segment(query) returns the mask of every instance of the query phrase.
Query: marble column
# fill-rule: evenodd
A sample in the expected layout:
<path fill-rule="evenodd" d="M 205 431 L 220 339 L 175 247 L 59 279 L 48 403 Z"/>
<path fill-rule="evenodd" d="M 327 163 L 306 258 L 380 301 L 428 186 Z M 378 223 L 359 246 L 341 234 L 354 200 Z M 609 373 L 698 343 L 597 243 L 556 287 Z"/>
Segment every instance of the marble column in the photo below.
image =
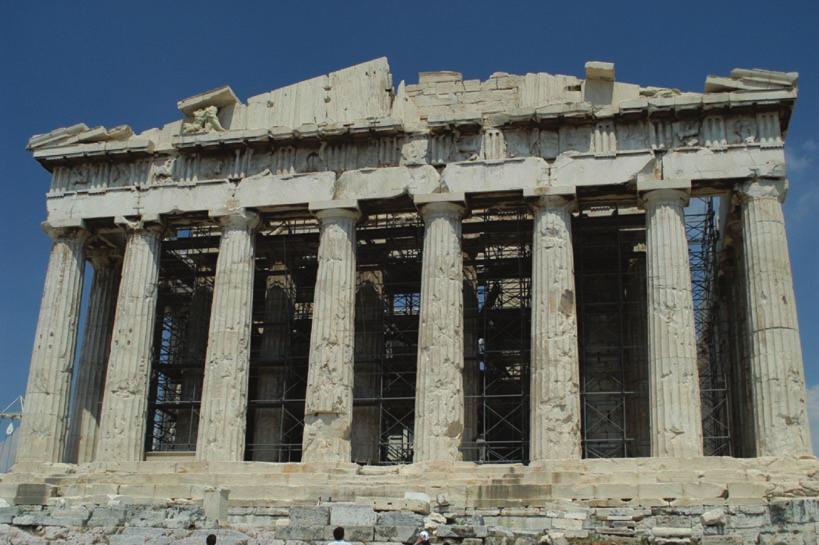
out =
<path fill-rule="evenodd" d="M 75 463 L 88 463 L 94 460 L 95 455 L 108 358 L 110 349 L 122 262 L 120 253 L 110 248 L 92 250 L 89 257 L 94 269 L 82 346 L 79 360 L 74 399 L 71 409 L 70 426 L 67 447 L 67 461 Z"/>
<path fill-rule="evenodd" d="M 315 289 L 305 405 L 302 462 L 351 462 L 351 435 L 354 365 L 356 264 L 356 235 L 355 228 L 359 215 L 354 201 L 312 208 L 320 222 L 320 241 L 318 253 L 318 268 Z"/>
<path fill-rule="evenodd" d="M 149 383 L 154 342 L 162 229 L 161 225 L 139 222 L 125 223 L 127 238 L 114 322 L 99 432 L 96 460 L 104 462 L 139 461 L 143 459 L 146 433 Z"/>
<path fill-rule="evenodd" d="M 63 462 L 72 371 L 73 367 L 82 294 L 85 257 L 83 249 L 87 233 L 80 229 L 55 229 L 46 227 L 53 241 L 47 270 L 32 354 L 16 460 L 18 463 L 33 462 Z"/>
<path fill-rule="evenodd" d="M 530 457 L 532 461 L 551 459 L 581 458 L 581 440 L 580 381 L 575 294 L 574 263 L 571 222 L 574 204 L 573 191 L 567 189 L 565 194 L 540 196 L 534 206 L 532 257 L 531 324 L 530 414 Z"/>
<path fill-rule="evenodd" d="M 682 457 L 703 456 L 701 407 L 688 246 L 685 228 L 684 208 L 688 201 L 687 187 L 683 184 L 669 188 L 657 188 L 643 193 L 643 204 L 646 211 L 647 261 L 647 305 L 651 454 L 655 457 Z M 654 182 L 659 186 L 667 182 Z"/>
<path fill-rule="evenodd" d="M 258 214 L 245 210 L 230 210 L 219 216 L 222 232 L 216 267 L 210 320 L 196 452 L 199 461 L 240 461 L 244 460 L 251 339 L 255 244 L 255 230 L 259 222 Z"/>
<path fill-rule="evenodd" d="M 463 330 L 463 262 L 461 246 L 461 221 L 464 211 L 462 194 L 458 202 L 443 199 L 453 199 L 452 195 L 436 194 L 416 197 L 425 225 L 422 265 L 421 310 L 420 308 L 414 437 L 414 461 L 455 461 L 463 459 L 460 449 L 464 425 L 463 369 L 464 365 Z"/>
<path fill-rule="evenodd" d="M 746 303 L 750 325 L 750 368 L 757 456 L 807 455 L 811 453 L 811 442 L 806 410 L 806 396 L 802 354 L 790 262 L 782 206 L 788 183 L 781 179 L 760 180 L 746 182 L 739 189 L 742 219 L 743 264 L 746 289 Z"/>

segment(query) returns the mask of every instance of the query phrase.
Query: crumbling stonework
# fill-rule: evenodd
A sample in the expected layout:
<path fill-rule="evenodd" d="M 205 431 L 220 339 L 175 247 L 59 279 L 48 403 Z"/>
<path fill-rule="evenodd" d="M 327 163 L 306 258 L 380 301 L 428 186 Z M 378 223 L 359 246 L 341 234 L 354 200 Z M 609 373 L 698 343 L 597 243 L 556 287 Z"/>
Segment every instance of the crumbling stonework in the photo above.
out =
<path fill-rule="evenodd" d="M 74 230 L 57 230 L 52 233 L 53 241 L 36 333 L 24 413 L 27 424 L 22 431 L 17 453 L 19 461 L 58 461 L 62 459 L 67 428 L 67 413 L 80 308 L 84 267 L 83 245 L 86 233 Z"/>
<path fill-rule="evenodd" d="M 755 430 L 757 455 L 809 454 L 811 446 L 806 410 L 802 356 L 788 250 L 780 199 L 784 198 L 785 184 L 780 181 L 754 181 L 744 185 L 741 192 L 743 229 L 745 233 L 743 250 L 745 274 L 748 284 L 747 299 L 750 327 L 750 359 L 756 429 Z"/>
<path fill-rule="evenodd" d="M 318 259 L 319 267 L 316 285 L 315 313 L 311 337 L 311 347 L 305 411 L 305 423 L 302 460 L 315 462 L 322 461 L 337 462 L 351 459 L 350 429 L 352 420 L 353 368 L 353 353 L 355 313 L 355 223 L 359 215 L 357 211 L 342 207 L 330 207 L 319 210 L 317 215 L 322 224 Z"/>
<path fill-rule="evenodd" d="M 418 462 L 434 460 L 457 460 L 463 458 L 460 450 L 463 427 L 463 280 L 460 219 L 464 208 L 456 202 L 435 199 L 433 195 L 431 200 L 424 199 L 420 205 L 425 224 L 424 245 L 423 253 L 426 257 L 422 271 L 422 300 L 429 302 L 421 308 L 419 328 L 415 424 L 414 461 Z"/>
<path fill-rule="evenodd" d="M 617 82 L 613 63 L 589 61 L 584 76 L 494 73 L 487 80 L 465 80 L 457 71 L 423 72 L 416 83 L 393 83 L 387 59 L 377 59 L 240 101 L 227 85 L 178 101 L 178 119 L 137 134 L 129 127 L 68 126 L 29 139 L 29 150 L 51 174 L 45 224 L 54 237 L 31 364 L 18 463 L 0 482 L 0 535 L 11 543 L 195 543 L 214 527 L 225 542 L 282 545 L 327 541 L 333 525 L 345 525 L 353 542 L 408 544 L 426 527 L 441 545 L 563 545 L 567 543 L 730 544 L 815 543 L 818 460 L 809 455 L 803 366 L 782 206 L 786 185 L 784 142 L 797 94 L 798 74 L 754 69 L 707 77 L 703 93 Z M 707 278 L 693 277 L 686 226 L 689 199 L 706 199 L 707 230 Z M 86 258 L 94 260 L 94 280 L 77 377 L 77 399 L 68 407 Z M 120 270 L 96 257 L 101 248 L 124 259 Z"/>
<path fill-rule="evenodd" d="M 647 241 L 649 383 L 651 404 L 654 408 L 651 420 L 652 456 L 702 456 L 702 432 L 699 385 L 697 369 L 696 344 L 688 251 L 683 214 L 686 193 L 675 189 L 659 189 L 645 193 Z"/>
<path fill-rule="evenodd" d="M 577 327 L 571 230 L 571 209 L 574 205 L 573 195 L 554 195 L 540 197 L 536 203 L 533 250 L 532 329 L 532 362 L 530 395 L 532 399 L 530 456 L 532 460 L 581 458 L 579 361 L 577 351 Z"/>
<path fill-rule="evenodd" d="M 102 411 L 96 459 L 109 461 L 120 460 L 136 461 L 142 458 L 147 412 L 147 397 L 151 355 L 154 338 L 154 330 L 159 264 L 160 226 L 156 225 L 128 224 L 129 232 L 125 251 L 115 317 Z"/>
<path fill-rule="evenodd" d="M 223 228 L 216 271 L 203 392 L 203 399 L 212 400 L 201 413 L 196 457 L 206 461 L 240 461 L 244 458 L 247 394 L 249 375 L 250 339 L 252 320 L 252 295 L 254 268 L 254 232 L 259 220 L 254 212 L 232 210 L 220 217 Z"/>

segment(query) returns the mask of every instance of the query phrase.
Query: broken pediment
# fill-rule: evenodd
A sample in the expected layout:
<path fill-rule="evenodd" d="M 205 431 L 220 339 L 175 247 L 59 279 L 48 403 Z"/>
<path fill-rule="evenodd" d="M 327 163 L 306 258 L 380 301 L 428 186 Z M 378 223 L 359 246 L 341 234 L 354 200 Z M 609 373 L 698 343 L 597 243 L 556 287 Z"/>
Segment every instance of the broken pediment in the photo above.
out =
<path fill-rule="evenodd" d="M 707 76 L 705 94 L 617 81 L 614 63 L 597 61 L 586 62 L 583 78 L 539 72 L 522 75 L 494 72 L 485 80 L 465 79 L 459 71 L 421 71 L 417 83 L 400 83 L 395 90 L 387 58 L 379 58 L 247 98 L 244 104 L 227 85 L 180 100 L 176 105 L 185 118 L 136 134 L 126 124 L 114 128 L 92 127 L 81 123 L 32 137 L 27 146 L 43 162 L 85 154 L 173 152 L 177 149 L 237 144 L 243 142 L 282 142 L 304 140 L 317 141 L 346 138 L 453 131 L 470 134 L 489 128 L 530 123 L 544 124 L 593 122 L 615 116 L 656 115 L 663 112 L 685 111 L 688 115 L 720 108 L 754 105 L 754 101 L 780 101 L 791 106 L 796 96 L 798 74 L 754 69 L 734 69 L 729 76 Z"/>
<path fill-rule="evenodd" d="M 55 147 L 61 147 L 79 144 L 86 144 L 116 141 L 124 141 L 130 139 L 134 134 L 130 126 L 126 125 L 120 125 L 109 129 L 102 126 L 88 128 L 83 122 L 69 127 L 59 128 L 45 134 L 32 136 L 28 142 L 27 149 L 31 151 Z"/>
<path fill-rule="evenodd" d="M 730 77 L 709 75 L 706 79 L 705 86 L 705 93 L 712 93 L 740 91 L 794 90 L 798 85 L 798 72 L 782 72 L 759 69 L 748 69 L 736 68 L 731 71 Z"/>

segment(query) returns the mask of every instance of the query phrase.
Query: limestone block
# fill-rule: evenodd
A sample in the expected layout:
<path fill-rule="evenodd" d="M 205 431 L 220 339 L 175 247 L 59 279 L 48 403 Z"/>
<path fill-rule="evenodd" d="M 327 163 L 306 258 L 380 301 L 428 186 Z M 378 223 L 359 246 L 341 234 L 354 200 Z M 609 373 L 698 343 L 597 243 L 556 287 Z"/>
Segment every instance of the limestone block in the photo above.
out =
<path fill-rule="evenodd" d="M 12 505 L 45 505 L 52 496 L 54 496 L 56 491 L 54 487 L 44 484 L 27 483 L 13 484 L 9 483 L 9 492 L 3 496 L 10 498 Z"/>
<path fill-rule="evenodd" d="M 454 538 L 487 537 L 488 534 L 486 526 L 458 525 L 440 525 L 435 531 L 435 536 L 439 538 Z"/>
<path fill-rule="evenodd" d="M 90 527 L 105 527 L 112 528 L 121 526 L 125 521 L 129 511 L 123 507 L 106 507 L 98 506 L 95 507 L 86 525 Z"/>
<path fill-rule="evenodd" d="M 0 507 L 0 524 L 11 524 L 13 519 L 20 514 L 19 508 L 15 507 Z"/>
<path fill-rule="evenodd" d="M 532 188 L 545 183 L 548 178 L 548 166 L 545 160 L 539 158 L 530 157 L 523 159 L 509 159 L 502 161 L 478 161 L 454 163 L 448 164 L 441 175 L 441 184 L 452 192 L 474 192 Z"/>
<path fill-rule="evenodd" d="M 250 543 L 252 532 L 246 533 L 237 529 L 220 528 L 215 530 L 207 529 L 199 529 L 183 533 L 188 535 L 187 536 L 174 542 L 177 545 L 200 545 L 204 544 L 206 539 L 209 534 L 214 533 L 217 537 L 217 545 L 245 545 Z M 173 532 L 174 538 L 184 532 L 180 532 Z M 274 545 L 273 543 L 268 545 Z"/>
<path fill-rule="evenodd" d="M 305 123 L 350 122 L 371 117 L 384 117 L 390 113 L 392 84 L 387 58 L 380 58 L 249 98 L 249 127 L 267 127 L 282 126 L 295 128 Z"/>
<path fill-rule="evenodd" d="M 483 517 L 484 523 L 488 526 L 496 526 L 506 528 L 513 530 L 544 530 L 552 528 L 551 519 L 547 517 L 525 516 L 487 516 Z"/>
<path fill-rule="evenodd" d="M 703 526 L 725 526 L 727 521 L 724 509 L 714 509 L 704 512 L 700 517 Z"/>
<path fill-rule="evenodd" d="M 377 541 L 381 541 L 407 543 L 414 541 L 419 531 L 420 525 L 416 526 L 386 526 L 378 524 L 374 530 L 374 539 Z"/>
<path fill-rule="evenodd" d="M 414 513 L 402 512 L 384 512 L 378 513 L 377 526 L 394 526 L 398 527 L 402 526 L 413 527 L 421 527 L 423 524 L 424 516 Z"/>
<path fill-rule="evenodd" d="M 271 205 L 270 187 L 276 187 L 275 198 L 276 204 L 293 204 L 304 203 L 316 200 L 329 200 L 333 198 L 333 190 L 336 178 L 334 172 L 317 172 L 287 176 L 277 176 L 268 171 L 264 171 L 259 174 L 242 179 L 237 186 L 234 197 L 242 207 L 250 208 Z"/>
<path fill-rule="evenodd" d="M 291 526 L 325 526 L 329 524 L 330 516 L 330 507 L 322 506 L 317 507 L 292 507 L 289 514 L 289 518 Z"/>
<path fill-rule="evenodd" d="M 632 155 L 614 158 L 561 154 L 551 166 L 549 177 L 553 185 L 593 186 L 598 185 L 600 179 L 605 179 L 615 183 L 627 183 L 636 179 L 637 175 L 653 165 L 654 159 L 650 153 L 637 153 Z"/>
<path fill-rule="evenodd" d="M 772 522 L 776 524 L 806 524 L 819 522 L 819 505 L 816 498 L 796 498 L 784 500 L 775 500 L 770 503 L 770 514 Z"/>
<path fill-rule="evenodd" d="M 176 540 L 170 531 L 159 528 L 127 528 L 120 534 L 115 534 L 109 537 L 109 545 L 142 545 L 146 544 L 155 545 L 170 545 L 176 542 Z"/>
<path fill-rule="evenodd" d="M 673 150 L 663 155 L 662 163 L 664 176 L 676 179 L 701 179 L 748 178 L 756 176 L 785 176 L 785 161 L 783 149 L 777 148 L 751 149 L 736 149 L 723 152 L 715 152 L 709 149 L 701 149 L 689 151 L 679 151 Z"/>
<path fill-rule="evenodd" d="M 370 507 L 353 505 L 336 505 L 331 507 L 330 516 L 330 526 L 372 526 L 376 524 L 377 518 L 375 511 Z"/>
<path fill-rule="evenodd" d="M 91 513 L 89 509 L 83 506 L 74 508 L 54 508 L 37 511 L 31 511 L 24 515 L 20 515 L 14 518 L 13 522 L 17 525 L 38 526 L 59 526 L 82 527 L 89 520 Z"/>
<path fill-rule="evenodd" d="M 204 514 L 207 519 L 224 521 L 227 517 L 228 505 L 228 500 L 230 491 L 226 489 L 219 488 L 215 489 L 205 490 L 203 497 L 203 506 Z"/>
<path fill-rule="evenodd" d="M 359 199 L 390 198 L 405 194 L 422 194 L 431 193 L 439 186 L 440 178 L 438 172 L 431 166 L 425 165 L 411 167 L 405 166 L 374 169 L 351 170 L 343 173 L 338 179 L 334 198 L 343 199 Z"/>
<path fill-rule="evenodd" d="M 693 499 L 710 499 L 723 498 L 727 496 L 727 492 L 725 487 L 720 485 L 710 483 L 702 482 L 693 483 L 689 482 L 683 482 L 683 494 L 687 497 Z"/>

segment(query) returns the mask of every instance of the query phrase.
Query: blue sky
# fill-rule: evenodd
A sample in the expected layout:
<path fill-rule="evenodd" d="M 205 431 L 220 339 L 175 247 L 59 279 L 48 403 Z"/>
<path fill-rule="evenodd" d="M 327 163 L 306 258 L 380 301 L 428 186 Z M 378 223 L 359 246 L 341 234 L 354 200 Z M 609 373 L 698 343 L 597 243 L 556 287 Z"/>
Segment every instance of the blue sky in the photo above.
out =
<path fill-rule="evenodd" d="M 419 71 L 445 69 L 463 72 L 466 78 L 485 78 L 491 73 L 541 71 L 581 76 L 586 60 L 615 61 L 618 80 L 701 92 L 707 73 L 727 75 L 732 67 L 756 67 L 800 72 L 800 96 L 787 138 L 791 189 L 786 208 L 807 378 L 813 413 L 819 418 L 819 312 L 817 222 L 815 211 L 819 211 L 819 37 L 819 3 L 811 1 L 609 2 L 358 1 L 336 2 L 109 2 L 5 2 L 0 34 L 0 105 L 0 171 L 2 175 L 0 246 L 5 257 L 0 263 L 0 409 L 24 390 L 50 242 L 38 226 L 45 217 L 44 197 L 50 176 L 23 150 L 29 135 L 80 122 L 110 126 L 126 123 L 138 131 L 177 119 L 176 100 L 228 83 L 241 99 L 379 56 L 388 56 L 395 81 L 415 82 Z"/>

